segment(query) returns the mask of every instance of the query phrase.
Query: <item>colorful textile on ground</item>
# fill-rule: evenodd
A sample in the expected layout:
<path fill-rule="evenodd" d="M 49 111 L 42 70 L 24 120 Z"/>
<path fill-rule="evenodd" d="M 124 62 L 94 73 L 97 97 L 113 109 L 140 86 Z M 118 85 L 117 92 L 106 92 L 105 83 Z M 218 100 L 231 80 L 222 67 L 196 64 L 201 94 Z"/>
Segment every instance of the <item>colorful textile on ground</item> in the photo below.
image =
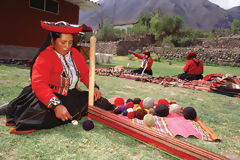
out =
<path fill-rule="evenodd" d="M 103 110 L 97 107 L 92 106 L 88 106 L 88 116 L 98 121 L 107 125 L 124 133 L 133 137 L 137 140 L 163 152 L 175 157 L 177 156 L 184 159 L 199 160 L 206 160 L 210 159 L 219 160 L 226 160 L 227 158 L 212 152 L 191 144 L 189 143 L 167 135 L 161 134 L 154 129 L 139 124 L 134 122 L 134 118 L 133 120 L 126 118 L 121 118 L 121 116 L 116 114 L 111 113 L 113 112 Z"/>
<path fill-rule="evenodd" d="M 186 120 L 182 114 L 171 113 L 166 117 L 160 117 L 155 115 L 154 118 L 155 122 L 155 126 L 150 128 L 159 134 L 174 137 L 178 135 L 183 137 L 186 138 L 190 136 L 193 136 L 199 139 L 209 141 L 213 141 L 220 140 L 218 136 L 209 128 L 205 125 L 197 118 L 194 121 L 190 120 Z M 141 126 L 143 130 L 147 127 L 144 123 L 144 121 L 136 118 L 130 119 L 126 116 L 121 115 L 123 114 L 118 114 L 119 118 L 127 119 L 128 120 L 137 125 Z M 109 100 L 110 103 L 114 104 L 114 100 L 120 97 L 114 97 Z M 157 103 L 156 100 L 155 103 Z"/>
<path fill-rule="evenodd" d="M 169 87 L 171 86 L 176 87 L 180 87 L 198 90 L 216 93 L 234 97 L 239 97 L 240 99 L 240 77 L 233 76 L 228 74 L 222 74 L 216 73 L 207 75 L 201 80 L 186 81 L 178 79 L 179 78 L 173 78 L 168 76 L 160 77 L 153 77 L 149 75 L 145 74 L 141 75 L 135 74 L 133 74 L 133 72 L 129 70 L 124 70 L 124 68 L 118 69 L 117 70 L 114 66 L 113 68 L 97 68 L 95 69 L 95 73 L 102 76 L 115 76 L 117 77 L 130 79 L 138 81 L 153 83 L 160 84 L 164 86 L 165 87 Z"/>

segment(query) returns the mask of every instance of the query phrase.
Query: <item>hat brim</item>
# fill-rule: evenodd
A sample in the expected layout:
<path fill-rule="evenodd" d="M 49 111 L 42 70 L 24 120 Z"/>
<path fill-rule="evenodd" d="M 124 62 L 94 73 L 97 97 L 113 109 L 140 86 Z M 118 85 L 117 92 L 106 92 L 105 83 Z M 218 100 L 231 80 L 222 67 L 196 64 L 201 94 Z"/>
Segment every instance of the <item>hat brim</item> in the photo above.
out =
<path fill-rule="evenodd" d="M 55 25 L 55 23 L 53 22 L 41 21 L 41 26 L 42 28 L 47 30 L 50 31 L 54 32 L 67 33 L 72 33 L 87 32 L 92 32 L 92 28 L 85 25 L 86 24 L 78 25 L 71 25 L 71 24 L 67 26 L 65 25 L 59 26 Z"/>
<path fill-rule="evenodd" d="M 147 52 L 142 52 L 142 54 L 149 54 L 153 51 L 145 51 Z"/>
<path fill-rule="evenodd" d="M 189 58 L 193 55 L 197 56 L 197 52 L 189 52 L 187 56 L 186 57 L 187 60 L 189 60 Z"/>

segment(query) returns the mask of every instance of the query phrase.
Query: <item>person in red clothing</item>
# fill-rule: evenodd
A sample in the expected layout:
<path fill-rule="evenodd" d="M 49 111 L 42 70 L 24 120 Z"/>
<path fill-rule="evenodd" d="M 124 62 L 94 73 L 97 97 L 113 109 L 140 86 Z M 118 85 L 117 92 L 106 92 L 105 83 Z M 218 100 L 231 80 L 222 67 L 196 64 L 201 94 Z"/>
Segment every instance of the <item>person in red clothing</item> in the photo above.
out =
<path fill-rule="evenodd" d="M 78 120 L 87 115 L 88 101 L 88 91 L 82 91 L 78 86 L 79 79 L 88 89 L 89 85 L 89 69 L 83 57 L 78 50 L 73 47 L 73 33 L 78 33 L 81 31 L 89 29 L 84 26 L 68 24 L 67 22 L 53 22 L 41 21 L 41 27 L 49 31 L 50 31 L 48 36 L 42 47 L 39 50 L 33 61 L 33 62 L 30 72 L 31 84 L 23 89 L 19 96 L 9 103 L 6 112 L 6 118 L 7 120 L 6 125 L 17 125 L 13 133 L 22 134 L 30 133 L 37 130 L 50 128 L 71 122 L 71 120 Z M 101 98 L 101 93 L 98 86 L 95 84 L 94 95 L 95 101 Z"/>
<path fill-rule="evenodd" d="M 137 53 L 135 53 L 131 50 L 128 50 L 128 51 L 130 54 L 134 54 L 137 58 L 142 59 L 141 67 L 133 71 L 135 73 L 140 74 L 145 73 L 150 75 L 154 74 L 152 72 L 151 66 L 152 68 L 153 61 L 152 56 L 151 58 L 150 53 L 153 51 L 149 51 L 143 52 L 141 53 L 145 55 L 144 56 Z"/>
<path fill-rule="evenodd" d="M 196 58 L 197 54 L 197 52 L 189 52 L 187 56 L 186 57 L 186 58 L 188 61 L 183 69 L 184 71 L 184 73 L 178 75 L 178 78 L 184 80 L 192 81 L 193 80 L 203 79 L 203 75 L 202 77 L 203 71 L 203 63 Z"/>

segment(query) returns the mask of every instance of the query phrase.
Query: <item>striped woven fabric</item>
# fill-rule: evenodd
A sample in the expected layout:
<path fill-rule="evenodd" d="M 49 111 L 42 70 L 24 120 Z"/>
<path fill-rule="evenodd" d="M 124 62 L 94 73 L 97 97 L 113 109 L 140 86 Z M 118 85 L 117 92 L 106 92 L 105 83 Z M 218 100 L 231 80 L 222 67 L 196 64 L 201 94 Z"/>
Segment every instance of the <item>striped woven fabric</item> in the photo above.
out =
<path fill-rule="evenodd" d="M 175 157 L 179 157 L 184 159 L 199 160 L 207 160 L 211 159 L 216 160 L 226 160 L 227 158 L 212 152 L 199 147 L 189 143 L 167 135 L 161 134 L 154 129 L 149 128 L 143 125 L 137 125 L 130 120 L 126 118 L 120 118 L 119 115 L 113 114 L 112 112 L 106 111 L 100 108 L 92 106 L 88 106 L 88 116 L 98 121 L 118 130 L 133 137 L 138 140 L 146 144 L 171 155 Z"/>
<path fill-rule="evenodd" d="M 154 116 L 155 122 L 155 126 L 151 128 L 153 131 L 157 133 L 162 135 L 174 137 L 178 135 L 183 137 L 186 138 L 190 136 L 193 136 L 199 139 L 207 141 L 213 141 L 220 140 L 220 138 L 209 128 L 197 118 L 194 121 L 185 119 L 182 114 L 171 113 L 166 117 L 162 117 Z M 127 118 L 129 117 L 124 116 L 121 114 L 120 114 L 116 116 L 122 119 L 125 119 L 136 125 L 139 125 L 144 130 L 147 128 L 149 132 L 149 128 L 145 125 L 143 120 L 140 120 L 136 118 L 132 119 Z M 115 101 L 114 100 L 118 97 L 114 97 L 109 100 L 111 104 Z"/>

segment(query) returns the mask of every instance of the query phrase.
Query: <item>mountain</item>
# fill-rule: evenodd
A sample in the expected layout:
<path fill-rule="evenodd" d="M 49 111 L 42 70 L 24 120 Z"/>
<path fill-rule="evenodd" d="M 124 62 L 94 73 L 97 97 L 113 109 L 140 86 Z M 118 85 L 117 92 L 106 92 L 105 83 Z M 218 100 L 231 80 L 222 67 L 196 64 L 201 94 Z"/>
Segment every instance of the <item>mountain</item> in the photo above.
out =
<path fill-rule="evenodd" d="M 173 15 L 178 15 L 178 14 L 182 16 L 186 25 L 190 27 L 199 29 L 206 30 L 223 27 L 224 28 L 230 27 L 234 17 L 238 18 L 240 20 L 240 7 L 235 7 L 229 10 L 225 10 L 207 0 L 102 0 L 99 8 L 85 12 L 80 12 L 79 19 L 79 23 L 84 23 L 93 27 L 96 28 L 104 22 L 109 21 L 116 25 L 123 24 L 127 24 L 137 22 L 138 17 L 141 12 L 151 14 L 155 10 L 160 9 L 164 13 L 169 13 Z"/>
<path fill-rule="evenodd" d="M 234 18 L 232 19 L 239 19 L 240 21 L 240 6 L 236 7 L 234 7 L 228 10 L 227 10 L 229 14 Z"/>

